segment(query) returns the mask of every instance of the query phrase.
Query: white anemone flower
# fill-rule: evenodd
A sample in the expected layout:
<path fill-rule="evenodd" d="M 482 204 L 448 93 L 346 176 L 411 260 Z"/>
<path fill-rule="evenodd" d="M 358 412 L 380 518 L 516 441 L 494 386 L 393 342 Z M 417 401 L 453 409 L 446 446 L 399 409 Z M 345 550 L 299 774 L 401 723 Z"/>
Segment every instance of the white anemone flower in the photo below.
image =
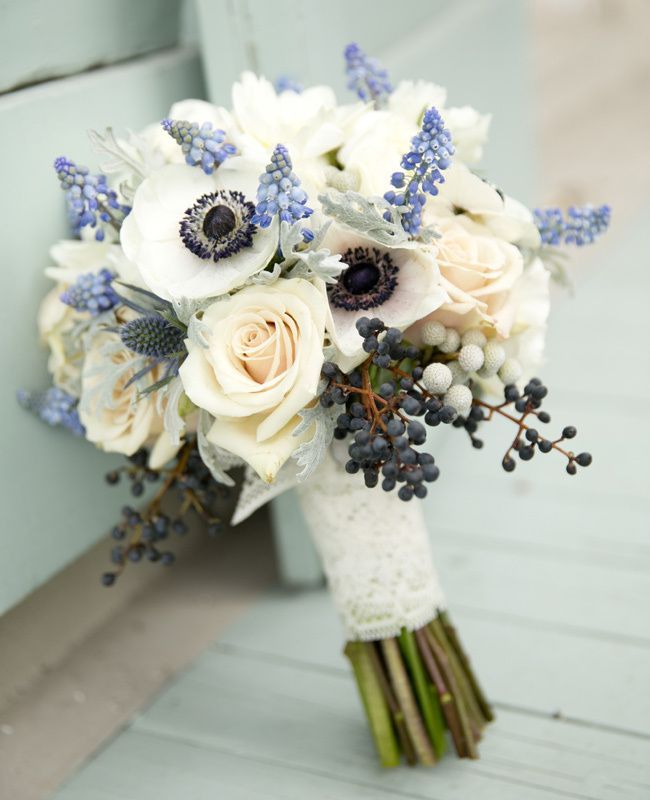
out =
<path fill-rule="evenodd" d="M 387 247 L 342 226 L 332 224 L 323 242 L 323 247 L 341 255 L 341 259 L 347 266 L 334 284 L 322 285 L 322 290 L 327 293 L 329 310 L 326 328 L 333 343 L 339 351 L 337 362 L 344 369 L 351 368 L 365 357 L 360 336 L 356 328 L 356 321 L 363 316 L 380 318 L 387 327 L 395 327 L 402 330 L 436 310 L 449 299 L 441 284 L 440 274 L 436 261 L 436 247 L 408 242 L 398 247 Z"/>
<path fill-rule="evenodd" d="M 259 177 L 264 170 L 264 165 L 249 159 L 234 156 L 225 162 L 211 175 L 206 175 L 200 168 L 186 165 L 168 165 L 155 172 L 141 183 L 135 194 L 132 210 L 121 227 L 121 243 L 126 257 L 136 265 L 143 282 L 153 292 L 166 300 L 197 299 L 219 296 L 243 285 L 250 276 L 261 270 L 268 264 L 276 250 L 278 239 L 277 221 L 267 229 L 258 228 L 251 223 Z"/>

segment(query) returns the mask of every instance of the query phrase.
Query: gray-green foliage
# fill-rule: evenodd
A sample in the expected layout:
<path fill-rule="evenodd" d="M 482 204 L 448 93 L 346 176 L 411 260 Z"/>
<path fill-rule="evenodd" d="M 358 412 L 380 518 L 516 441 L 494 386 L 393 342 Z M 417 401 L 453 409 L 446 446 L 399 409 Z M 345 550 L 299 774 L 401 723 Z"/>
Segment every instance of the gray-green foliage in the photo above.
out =
<path fill-rule="evenodd" d="M 318 278 L 327 283 L 334 283 L 346 266 L 341 260 L 340 254 L 332 254 L 330 249 L 320 247 L 332 222 L 327 223 L 316 232 L 313 240 L 305 246 L 302 234 L 303 225 L 299 221 L 291 225 L 285 222 L 281 222 L 280 247 L 284 259 L 279 265 L 282 272 L 287 278 L 302 278 L 307 279 Z"/>
<path fill-rule="evenodd" d="M 207 435 L 212 424 L 213 419 L 209 413 L 202 409 L 199 413 L 199 417 L 197 429 L 197 440 L 200 457 L 208 468 L 215 481 L 227 486 L 234 486 L 234 481 L 226 472 L 227 465 L 222 460 L 220 456 L 219 449 L 212 443 L 208 441 Z"/>
<path fill-rule="evenodd" d="M 399 210 L 380 197 L 368 198 L 354 191 L 339 192 L 331 191 L 319 197 L 324 213 L 339 223 L 348 227 L 381 245 L 395 247 L 403 244 L 409 241 L 409 236 L 403 229 Z M 390 218 L 386 219 L 384 215 L 387 211 Z"/>
<path fill-rule="evenodd" d="M 297 478 L 301 482 L 308 479 L 323 460 L 332 441 L 337 417 L 340 412 L 340 408 L 336 406 L 325 408 L 318 402 L 313 406 L 305 408 L 298 413 L 302 420 L 293 431 L 293 436 L 299 436 L 307 432 L 313 427 L 314 431 L 311 439 L 299 445 L 291 456 L 300 468 Z"/>

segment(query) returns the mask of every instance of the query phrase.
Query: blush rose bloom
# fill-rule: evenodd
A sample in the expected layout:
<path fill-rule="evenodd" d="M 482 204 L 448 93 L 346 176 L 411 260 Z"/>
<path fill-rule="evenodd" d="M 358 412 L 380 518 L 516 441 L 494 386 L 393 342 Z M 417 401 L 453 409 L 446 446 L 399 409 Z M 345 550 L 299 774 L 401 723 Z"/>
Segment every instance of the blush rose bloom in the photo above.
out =
<path fill-rule="evenodd" d="M 81 396 L 79 406 L 79 417 L 86 430 L 86 438 L 104 451 L 131 455 L 144 445 L 150 446 L 149 466 L 153 469 L 159 468 L 172 458 L 180 446 L 174 444 L 163 426 L 163 418 L 155 393 L 142 395 L 141 390 L 162 377 L 162 367 L 157 367 L 144 378 L 126 387 L 135 370 L 127 368 L 116 382 L 112 395 L 107 402 L 102 385 L 106 375 L 112 370 L 133 361 L 133 353 L 121 344 L 119 336 L 112 332 L 103 332 L 94 337 L 86 355 L 81 377 Z"/>
<path fill-rule="evenodd" d="M 210 442 L 240 457 L 250 464 L 266 483 L 272 482 L 280 469 L 302 440 L 292 434 L 299 421 L 298 412 L 313 401 L 317 393 L 323 359 L 323 343 L 327 303 L 322 294 L 307 281 L 300 279 L 280 279 L 273 285 L 264 287 L 250 286 L 209 306 L 204 312 L 201 321 L 207 344 L 204 348 L 190 340 L 186 341 L 189 353 L 179 372 L 187 395 L 193 403 L 216 418 L 206 437 Z"/>
<path fill-rule="evenodd" d="M 452 219 L 439 221 L 438 228 L 441 237 L 436 240 L 438 252 L 436 257 L 441 277 L 441 285 L 450 297 L 450 302 L 444 304 L 428 318 L 437 320 L 448 326 L 452 326 L 462 331 L 474 326 L 484 324 L 494 328 L 500 336 L 507 337 L 512 326 L 514 310 L 510 301 L 511 289 L 523 272 L 523 258 L 519 249 L 512 244 L 494 236 L 488 229 L 464 215 L 460 215 Z"/>

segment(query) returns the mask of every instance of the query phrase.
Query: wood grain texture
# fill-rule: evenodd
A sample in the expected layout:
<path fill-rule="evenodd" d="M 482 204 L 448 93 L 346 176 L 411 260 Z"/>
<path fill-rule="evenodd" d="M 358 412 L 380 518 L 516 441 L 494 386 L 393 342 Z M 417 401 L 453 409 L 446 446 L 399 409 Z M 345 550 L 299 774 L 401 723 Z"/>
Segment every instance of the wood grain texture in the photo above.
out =
<path fill-rule="evenodd" d="M 0 92 L 10 91 L 16 87 L 59 77 L 106 65 L 176 44 L 178 39 L 181 0 L 138 0 L 137 4 L 124 0 L 113 0 L 109 3 L 84 0 L 60 0 L 54 3 L 43 0 L 4 0 L 0 5 L 2 24 L 0 31 Z"/>
<path fill-rule="evenodd" d="M 260 769 L 268 776 L 267 797 L 294 797 L 297 788 L 311 786 L 310 797 L 328 797 L 338 783 L 337 798 L 359 797 L 360 788 L 395 797 L 462 799 L 471 796 L 509 799 L 555 797 L 612 800 L 621 796 L 642 799 L 650 786 L 650 741 L 565 722 L 503 710 L 481 748 L 482 759 L 474 764 L 447 758 L 432 771 L 426 769 L 383 771 L 374 762 L 374 755 L 354 686 L 347 670 L 306 667 L 304 662 L 285 663 L 268 659 L 263 665 L 253 654 L 217 652 L 205 654 L 183 679 L 161 697 L 133 727 L 56 796 L 58 800 L 109 798 L 174 798 L 182 786 L 190 797 L 203 797 L 213 779 L 209 797 L 254 796 Z M 149 796 L 149 775 L 155 788 Z M 226 766 L 231 761 L 239 764 L 238 768 Z"/>

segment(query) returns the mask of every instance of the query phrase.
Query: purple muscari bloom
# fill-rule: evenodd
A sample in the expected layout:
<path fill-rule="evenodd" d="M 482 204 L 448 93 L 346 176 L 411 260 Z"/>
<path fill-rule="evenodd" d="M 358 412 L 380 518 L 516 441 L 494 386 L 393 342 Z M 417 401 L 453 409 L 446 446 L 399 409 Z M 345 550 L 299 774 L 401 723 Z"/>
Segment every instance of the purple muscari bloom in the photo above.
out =
<path fill-rule="evenodd" d="M 376 58 L 368 57 L 356 43 L 350 43 L 344 50 L 346 65 L 347 84 L 348 88 L 356 92 L 359 98 L 365 101 L 373 100 L 379 105 L 384 102 L 393 89 L 387 72 Z"/>
<path fill-rule="evenodd" d="M 274 216 L 278 215 L 281 221 L 290 223 L 310 216 L 314 211 L 306 205 L 307 195 L 300 185 L 300 181 L 292 170 L 292 163 L 287 148 L 279 143 L 275 148 L 270 162 L 261 176 L 257 194 L 257 202 L 255 213 L 251 219 L 252 223 L 264 228 L 269 227 Z"/>
<path fill-rule="evenodd" d="M 120 299 L 112 287 L 113 274 L 107 268 L 103 268 L 97 273 L 88 273 L 80 275 L 75 282 L 59 296 L 62 302 L 81 312 L 90 312 L 91 316 L 96 316 L 112 308 L 120 303 Z"/>
<path fill-rule="evenodd" d="M 62 156 L 57 158 L 54 163 L 55 170 L 66 195 L 70 224 L 75 234 L 79 235 L 81 228 L 89 226 L 95 229 L 95 240 L 102 241 L 105 237 L 105 228 L 108 223 L 118 230 L 124 218 L 130 212 L 130 207 L 119 203 L 116 192 L 108 187 L 106 176 L 102 174 L 91 175 L 88 169 Z"/>
<path fill-rule="evenodd" d="M 289 76 L 285 75 L 281 75 L 276 80 L 274 85 L 277 93 L 280 93 L 286 91 L 290 91 L 299 94 L 303 92 L 304 88 L 302 84 Z"/>
<path fill-rule="evenodd" d="M 385 193 L 384 197 L 390 204 L 400 207 L 406 207 L 407 211 L 402 216 L 402 226 L 413 237 L 419 233 L 422 223 L 421 217 L 427 194 L 433 196 L 438 194 L 437 184 L 445 182 L 441 172 L 449 167 L 455 151 L 449 130 L 445 128 L 443 119 L 434 106 L 425 112 L 420 131 L 411 139 L 411 149 L 402 157 L 401 166 L 406 172 L 395 172 L 391 177 L 391 183 L 394 189 Z"/>
<path fill-rule="evenodd" d="M 225 131 L 215 128 L 210 122 L 199 123 L 182 120 L 163 119 L 161 123 L 164 130 L 180 145 L 187 164 L 191 166 L 201 166 L 204 172 L 209 175 L 225 160 L 236 153 L 236 149 L 234 145 L 225 142 Z"/>
<path fill-rule="evenodd" d="M 77 399 L 58 387 L 52 387 L 42 392 L 28 392 L 20 389 L 17 394 L 17 399 L 21 406 L 33 412 L 43 421 L 52 426 L 61 426 L 78 436 L 83 436 L 86 432 L 80 421 L 77 408 L 78 404 Z"/>
<path fill-rule="evenodd" d="M 555 246 L 563 244 L 581 246 L 592 243 L 601 235 L 607 231 L 611 217 L 611 207 L 605 204 L 599 207 L 588 205 L 580 207 L 570 206 L 565 216 L 559 208 L 535 209 L 533 213 L 543 244 Z"/>

